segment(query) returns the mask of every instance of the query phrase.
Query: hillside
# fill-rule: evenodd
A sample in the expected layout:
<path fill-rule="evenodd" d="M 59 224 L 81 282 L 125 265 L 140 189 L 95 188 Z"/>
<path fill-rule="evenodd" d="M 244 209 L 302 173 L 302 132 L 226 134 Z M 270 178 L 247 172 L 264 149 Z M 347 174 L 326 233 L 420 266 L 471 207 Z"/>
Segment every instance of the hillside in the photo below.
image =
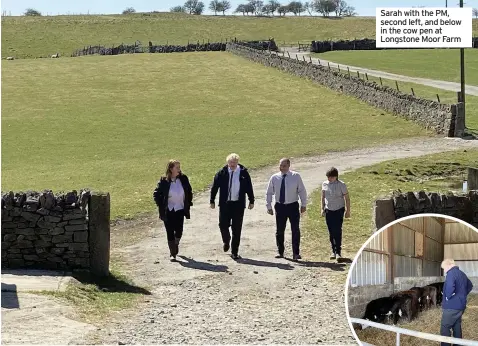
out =
<path fill-rule="evenodd" d="M 86 45 L 132 43 L 137 39 L 146 44 L 150 40 L 157 43 L 185 44 L 189 41 L 205 40 L 218 41 L 233 37 L 240 39 L 263 39 L 272 36 L 280 44 L 301 41 L 309 42 L 315 39 L 349 39 L 375 36 L 375 17 L 370 17 L 335 19 L 327 19 L 319 17 L 283 17 L 211 16 L 197 16 L 184 14 L 162 13 L 141 13 L 130 15 L 91 15 L 36 17 L 2 17 L 2 57 L 13 56 L 20 58 L 46 56 L 58 52 L 68 55 L 73 51 Z M 474 29 L 478 34 L 478 21 L 474 20 Z"/>

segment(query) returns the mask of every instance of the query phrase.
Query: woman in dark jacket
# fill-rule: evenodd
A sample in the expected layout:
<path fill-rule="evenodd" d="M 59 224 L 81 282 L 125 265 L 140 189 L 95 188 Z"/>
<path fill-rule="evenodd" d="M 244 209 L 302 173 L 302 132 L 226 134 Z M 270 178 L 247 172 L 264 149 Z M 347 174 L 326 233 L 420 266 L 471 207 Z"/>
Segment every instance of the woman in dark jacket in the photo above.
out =
<path fill-rule="evenodd" d="M 171 262 L 175 260 L 179 250 L 179 245 L 183 232 L 184 218 L 190 219 L 190 207 L 193 205 L 192 200 L 193 197 L 192 190 L 188 177 L 181 172 L 180 166 L 180 162 L 176 160 L 170 160 L 168 163 L 165 176 L 162 176 L 153 194 L 154 200 L 159 210 L 159 217 L 164 223 L 166 230 Z"/>

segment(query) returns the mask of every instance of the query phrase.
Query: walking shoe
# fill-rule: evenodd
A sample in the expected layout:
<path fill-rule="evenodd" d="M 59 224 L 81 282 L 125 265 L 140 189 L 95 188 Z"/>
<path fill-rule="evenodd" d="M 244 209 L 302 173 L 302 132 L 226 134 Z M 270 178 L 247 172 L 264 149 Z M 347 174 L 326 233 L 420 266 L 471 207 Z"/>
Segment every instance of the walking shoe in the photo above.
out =
<path fill-rule="evenodd" d="M 339 261 L 341 259 L 341 255 L 340 254 L 336 254 L 336 259 Z"/>
<path fill-rule="evenodd" d="M 284 258 L 284 255 L 282 253 L 278 253 L 275 257 L 276 258 Z"/>
<path fill-rule="evenodd" d="M 237 254 L 231 254 L 231 258 L 235 260 L 238 259 L 242 259 L 240 258 L 242 257 Z"/>
<path fill-rule="evenodd" d="M 225 252 L 229 251 L 230 247 L 230 244 L 229 243 L 224 243 L 223 246 L 224 253 Z"/>
<path fill-rule="evenodd" d="M 300 260 L 301 258 L 300 254 L 294 254 L 293 256 L 293 260 Z"/>
<path fill-rule="evenodd" d="M 336 259 L 336 254 L 335 253 L 331 253 L 330 258 L 331 259 Z"/>
<path fill-rule="evenodd" d="M 168 245 L 170 252 L 170 260 L 172 261 L 176 259 L 176 244 L 174 240 L 172 241 L 168 241 Z"/>
<path fill-rule="evenodd" d="M 170 255 L 170 260 L 171 262 L 175 262 L 176 260 L 176 256 L 174 255 Z"/>

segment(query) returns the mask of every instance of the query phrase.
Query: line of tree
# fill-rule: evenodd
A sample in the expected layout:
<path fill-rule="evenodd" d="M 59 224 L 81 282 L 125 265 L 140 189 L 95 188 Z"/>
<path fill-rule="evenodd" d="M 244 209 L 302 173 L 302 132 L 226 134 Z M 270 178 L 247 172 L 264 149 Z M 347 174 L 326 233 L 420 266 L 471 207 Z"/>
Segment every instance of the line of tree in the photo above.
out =
<path fill-rule="evenodd" d="M 248 0 L 248 2 L 237 6 L 234 13 L 241 13 L 244 15 L 254 15 L 258 16 L 263 15 L 273 16 L 276 12 L 280 17 L 290 13 L 299 16 L 303 13 L 307 13 L 312 16 L 315 13 L 319 13 L 328 18 L 332 12 L 338 17 L 351 16 L 356 16 L 355 8 L 347 4 L 346 0 L 314 0 L 305 2 L 299 1 L 292 1 L 287 4 L 282 4 L 276 0 L 263 1 L 261 0 Z M 183 6 L 176 6 L 170 9 L 171 12 L 179 12 L 199 15 L 203 13 L 206 5 L 200 0 L 187 0 Z M 227 0 L 212 0 L 209 4 L 209 9 L 216 15 L 221 12 L 224 16 L 227 11 L 231 9 L 231 3 Z"/>
<path fill-rule="evenodd" d="M 176 6 L 170 9 L 171 12 L 182 13 L 186 13 L 190 14 L 201 15 L 204 11 L 205 5 L 202 1 L 196 0 L 187 0 L 183 6 Z M 216 15 L 220 13 L 224 14 L 231 9 L 231 5 L 230 1 L 226 0 L 212 0 L 209 4 L 209 9 Z"/>
<path fill-rule="evenodd" d="M 476 18 L 474 19 L 478 19 L 478 8 L 473 8 L 472 12 L 474 17 Z"/>
<path fill-rule="evenodd" d="M 329 17 L 331 13 L 335 13 L 336 17 L 353 16 L 357 14 L 354 7 L 347 4 L 346 0 L 314 0 L 305 2 L 299 1 L 293 1 L 287 4 L 282 4 L 276 0 L 270 0 L 267 2 L 259 0 L 249 0 L 247 3 L 238 5 L 234 13 L 241 13 L 244 15 L 273 15 L 276 13 L 280 16 L 284 16 L 289 13 L 300 16 L 303 13 L 308 13 L 311 17 L 315 13 L 320 13 L 325 17 Z"/>
<path fill-rule="evenodd" d="M 205 5 L 202 1 L 196 0 L 187 0 L 184 4 L 183 6 L 176 6 L 170 9 L 171 12 L 181 13 L 185 13 L 197 15 L 201 15 L 204 11 L 205 7 Z"/>

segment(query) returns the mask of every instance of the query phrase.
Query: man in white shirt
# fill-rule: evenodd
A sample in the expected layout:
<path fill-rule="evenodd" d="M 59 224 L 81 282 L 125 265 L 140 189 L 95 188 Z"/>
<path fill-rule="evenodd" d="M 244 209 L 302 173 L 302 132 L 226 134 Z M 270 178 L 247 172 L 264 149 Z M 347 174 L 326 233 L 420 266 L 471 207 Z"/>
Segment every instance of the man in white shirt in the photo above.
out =
<path fill-rule="evenodd" d="M 223 249 L 225 253 L 231 248 L 231 257 L 238 260 L 240 257 L 238 253 L 242 229 L 244 213 L 246 206 L 246 194 L 249 201 L 248 209 L 252 209 L 255 201 L 252 182 L 247 168 L 239 163 L 239 156 L 233 152 L 226 159 L 227 164 L 218 171 L 215 175 L 211 189 L 210 202 L 210 208 L 215 209 L 215 198 L 219 190 L 219 226 L 223 242 Z M 231 233 L 228 229 L 231 228 Z"/>
<path fill-rule="evenodd" d="M 293 258 L 295 260 L 301 259 L 300 252 L 300 215 L 306 211 L 307 199 L 307 193 L 301 177 L 299 173 L 290 170 L 290 159 L 284 158 L 280 160 L 279 172 L 271 176 L 267 189 L 266 196 L 267 210 L 270 215 L 274 215 L 272 204 L 272 197 L 275 196 L 275 203 L 274 208 L 276 212 L 276 242 L 278 249 L 278 254 L 276 258 L 284 258 L 284 234 L 288 218 L 291 226 Z M 300 210 L 298 201 L 300 197 L 301 205 Z"/>

